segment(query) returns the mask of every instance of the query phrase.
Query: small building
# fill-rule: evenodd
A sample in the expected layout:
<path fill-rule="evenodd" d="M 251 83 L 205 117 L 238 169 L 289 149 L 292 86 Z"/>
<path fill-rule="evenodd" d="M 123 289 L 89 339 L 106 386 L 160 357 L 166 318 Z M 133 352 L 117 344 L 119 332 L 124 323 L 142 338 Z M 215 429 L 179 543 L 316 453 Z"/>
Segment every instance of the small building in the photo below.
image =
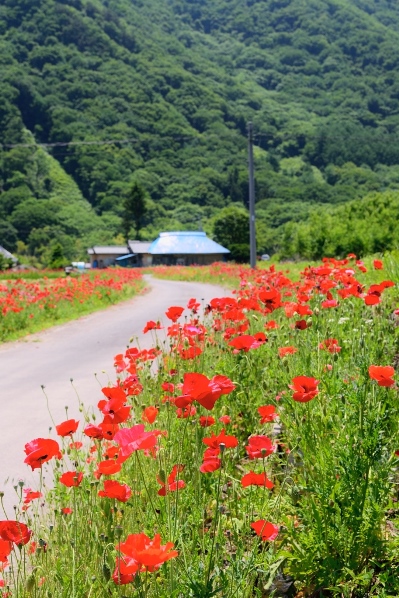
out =
<path fill-rule="evenodd" d="M 139 267 L 144 267 L 151 266 L 152 262 L 152 256 L 149 251 L 150 246 L 152 242 L 139 241 L 135 240 L 131 241 L 129 240 L 128 244 L 132 254 L 136 255 L 136 265 Z"/>
<path fill-rule="evenodd" d="M 127 246 L 94 246 L 88 249 L 88 253 L 90 258 L 90 266 L 93 268 L 105 268 L 111 266 L 117 265 L 125 267 L 143 267 L 151 265 L 152 257 L 149 252 L 150 242 L 132 241 L 128 241 Z"/>
<path fill-rule="evenodd" d="M 88 253 L 90 258 L 90 264 L 92 268 L 105 268 L 109 266 L 115 265 L 116 259 L 127 254 L 131 253 L 130 249 L 126 246 L 94 246 L 88 249 Z"/>
<path fill-rule="evenodd" d="M 207 237 L 205 232 L 199 231 L 179 231 L 175 232 L 166 232 L 160 233 L 159 237 L 150 244 L 149 252 L 152 256 L 152 265 L 205 265 L 224 260 L 226 256 L 230 251 Z"/>

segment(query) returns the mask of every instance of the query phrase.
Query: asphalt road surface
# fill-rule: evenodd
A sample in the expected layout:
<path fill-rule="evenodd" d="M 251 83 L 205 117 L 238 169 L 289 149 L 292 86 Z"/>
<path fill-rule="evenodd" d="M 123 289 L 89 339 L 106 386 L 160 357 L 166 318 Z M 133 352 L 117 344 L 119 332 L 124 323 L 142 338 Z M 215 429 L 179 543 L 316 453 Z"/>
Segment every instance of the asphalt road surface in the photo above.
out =
<path fill-rule="evenodd" d="M 67 419 L 64 406 L 68 406 L 68 417 L 82 420 L 77 394 L 86 407 L 95 406 L 102 397 L 101 387 L 114 380 L 113 356 L 124 351 L 131 338 L 135 339 L 130 345 L 148 349 L 154 343 L 150 332 L 143 336 L 142 331 L 147 321 L 160 319 L 166 326 L 170 322 L 164 314 L 168 307 L 174 305 L 185 307 L 191 297 L 208 302 L 211 298 L 228 295 L 229 291 L 223 287 L 196 283 L 166 281 L 145 277 L 149 289 L 147 293 L 131 300 L 71 322 L 25 338 L 19 341 L 0 345 L 0 420 L 2 427 L 0 438 L 0 491 L 4 491 L 4 504 L 9 517 L 14 518 L 13 506 L 18 501 L 14 488 L 23 479 L 27 488 L 38 489 L 39 470 L 32 473 L 30 467 L 24 464 L 24 445 L 37 437 L 48 438 L 52 420 L 57 424 Z M 45 393 L 48 398 L 48 408 Z"/>

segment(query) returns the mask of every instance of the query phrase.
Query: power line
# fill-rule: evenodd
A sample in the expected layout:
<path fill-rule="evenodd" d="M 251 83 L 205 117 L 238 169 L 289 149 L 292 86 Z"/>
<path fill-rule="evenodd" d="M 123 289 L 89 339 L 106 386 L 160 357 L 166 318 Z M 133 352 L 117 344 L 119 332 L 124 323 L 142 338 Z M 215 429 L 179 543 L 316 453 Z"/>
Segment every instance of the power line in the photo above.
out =
<path fill-rule="evenodd" d="M 138 142 L 138 139 L 125 139 L 119 140 L 113 139 L 115 140 L 95 141 L 73 141 L 65 142 L 43 143 L 30 143 L 8 144 L 0 144 L 1 147 L 10 149 L 14 148 L 23 147 L 60 147 L 82 145 L 103 145 L 119 143 L 125 143 Z"/>
<path fill-rule="evenodd" d="M 118 144 L 141 143 L 146 143 L 150 139 L 129 138 L 124 139 L 117 139 L 89 141 L 63 141 L 48 143 L 27 143 L 5 144 L 0 143 L 0 149 L 31 148 L 53 148 L 75 146 L 97 146 Z M 317 140 L 320 133 L 318 130 L 310 134 L 286 135 L 281 136 L 277 133 L 257 133 L 253 134 L 253 141 L 261 141 L 262 139 L 281 143 L 288 141 L 297 141 L 299 136 L 304 136 L 308 142 Z M 165 136 L 146 133 L 146 135 L 150 135 L 154 140 L 193 141 L 199 142 L 217 138 L 222 141 L 226 140 L 233 141 L 233 136 L 225 136 L 215 133 L 205 135 L 193 136 Z M 365 131 L 365 136 L 359 136 L 348 134 L 346 138 L 352 140 L 364 141 L 367 134 L 373 141 L 385 141 L 390 137 L 396 135 L 396 132 L 387 132 L 382 136 L 380 131 L 377 135 L 373 135 L 373 131 Z M 346 136 L 342 135 L 323 135 L 324 140 L 341 140 Z M 240 138 L 243 135 L 239 134 Z"/>

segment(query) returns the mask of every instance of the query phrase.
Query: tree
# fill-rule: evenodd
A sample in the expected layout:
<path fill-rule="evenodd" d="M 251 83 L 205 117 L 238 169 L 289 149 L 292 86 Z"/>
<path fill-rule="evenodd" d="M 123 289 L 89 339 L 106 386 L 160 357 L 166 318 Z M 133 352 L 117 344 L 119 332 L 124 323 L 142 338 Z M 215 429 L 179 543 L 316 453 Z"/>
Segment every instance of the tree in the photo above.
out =
<path fill-rule="evenodd" d="M 232 259 L 238 262 L 244 262 L 249 260 L 249 213 L 244 209 L 237 206 L 230 206 L 221 210 L 213 222 L 213 236 L 216 241 L 225 247 L 230 250 Z"/>
<path fill-rule="evenodd" d="M 135 238 L 139 240 L 140 238 L 140 233 L 143 223 L 143 219 L 146 213 L 147 208 L 144 189 L 135 181 L 124 200 L 123 205 L 124 210 L 122 216 L 122 229 L 126 243 L 128 242 L 131 228 L 134 226 L 135 232 Z"/>
<path fill-rule="evenodd" d="M 12 267 L 13 265 L 13 260 L 10 258 L 5 257 L 1 252 L 0 255 L 0 271 L 6 270 Z"/>
<path fill-rule="evenodd" d="M 49 260 L 49 267 L 54 269 L 61 268 L 67 265 L 68 261 L 65 257 L 63 247 L 60 243 L 55 243 L 51 249 Z"/>

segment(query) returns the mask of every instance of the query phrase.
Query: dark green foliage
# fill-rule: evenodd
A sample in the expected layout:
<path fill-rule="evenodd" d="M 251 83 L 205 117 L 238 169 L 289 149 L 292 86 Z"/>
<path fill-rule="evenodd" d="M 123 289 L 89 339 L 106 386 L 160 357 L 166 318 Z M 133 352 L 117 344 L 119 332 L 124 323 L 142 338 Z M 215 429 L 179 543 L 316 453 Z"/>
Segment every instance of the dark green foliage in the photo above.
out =
<path fill-rule="evenodd" d="M 135 239 L 140 240 L 140 231 L 142 227 L 143 220 L 147 210 L 145 198 L 145 193 L 142 187 L 135 182 L 133 184 L 123 202 L 122 225 L 122 229 L 126 243 L 129 241 L 131 228 L 134 227 L 135 233 Z"/>
<path fill-rule="evenodd" d="M 68 264 L 68 260 L 65 258 L 63 248 L 61 243 L 55 243 L 51 250 L 49 261 L 49 266 L 54 269 L 61 268 Z"/>
<path fill-rule="evenodd" d="M 247 211 L 233 204 L 231 207 L 223 208 L 213 222 L 213 236 L 215 240 L 223 246 L 230 250 L 230 258 L 238 262 L 244 262 L 249 260 L 249 215 Z"/>
<path fill-rule="evenodd" d="M 394 2 L 357 0 L 250 0 L 204 0 L 196 3 L 189 0 L 148 0 L 144 2 L 93 0 L 6 0 L 0 8 L 0 180 L 0 217 L 16 229 L 19 240 L 27 241 L 33 228 L 58 227 L 76 243 L 76 251 L 82 257 L 89 242 L 112 242 L 120 229 L 124 199 L 134 180 L 148 194 L 148 208 L 135 233 L 151 240 L 161 229 L 209 228 L 218 211 L 235 202 L 248 205 L 247 151 L 247 121 L 254 121 L 257 216 L 260 226 L 258 250 L 272 252 L 280 248 L 281 231 L 275 230 L 284 223 L 303 221 L 321 204 L 337 204 L 364 197 L 367 193 L 399 188 L 398 110 L 399 106 L 399 8 Z M 22 220 L 26 200 L 34 216 L 30 229 Z M 76 206 L 76 217 L 65 222 L 65 206 Z M 51 145 L 47 150 L 54 160 L 34 143 L 73 143 L 69 145 Z M 44 213 L 40 223 L 33 207 L 33 198 Z M 97 230 L 97 239 L 88 237 Z"/>
<path fill-rule="evenodd" d="M 0 254 L 0 271 L 7 270 L 12 267 L 13 263 L 11 259 L 6 257 L 1 253 Z"/>

